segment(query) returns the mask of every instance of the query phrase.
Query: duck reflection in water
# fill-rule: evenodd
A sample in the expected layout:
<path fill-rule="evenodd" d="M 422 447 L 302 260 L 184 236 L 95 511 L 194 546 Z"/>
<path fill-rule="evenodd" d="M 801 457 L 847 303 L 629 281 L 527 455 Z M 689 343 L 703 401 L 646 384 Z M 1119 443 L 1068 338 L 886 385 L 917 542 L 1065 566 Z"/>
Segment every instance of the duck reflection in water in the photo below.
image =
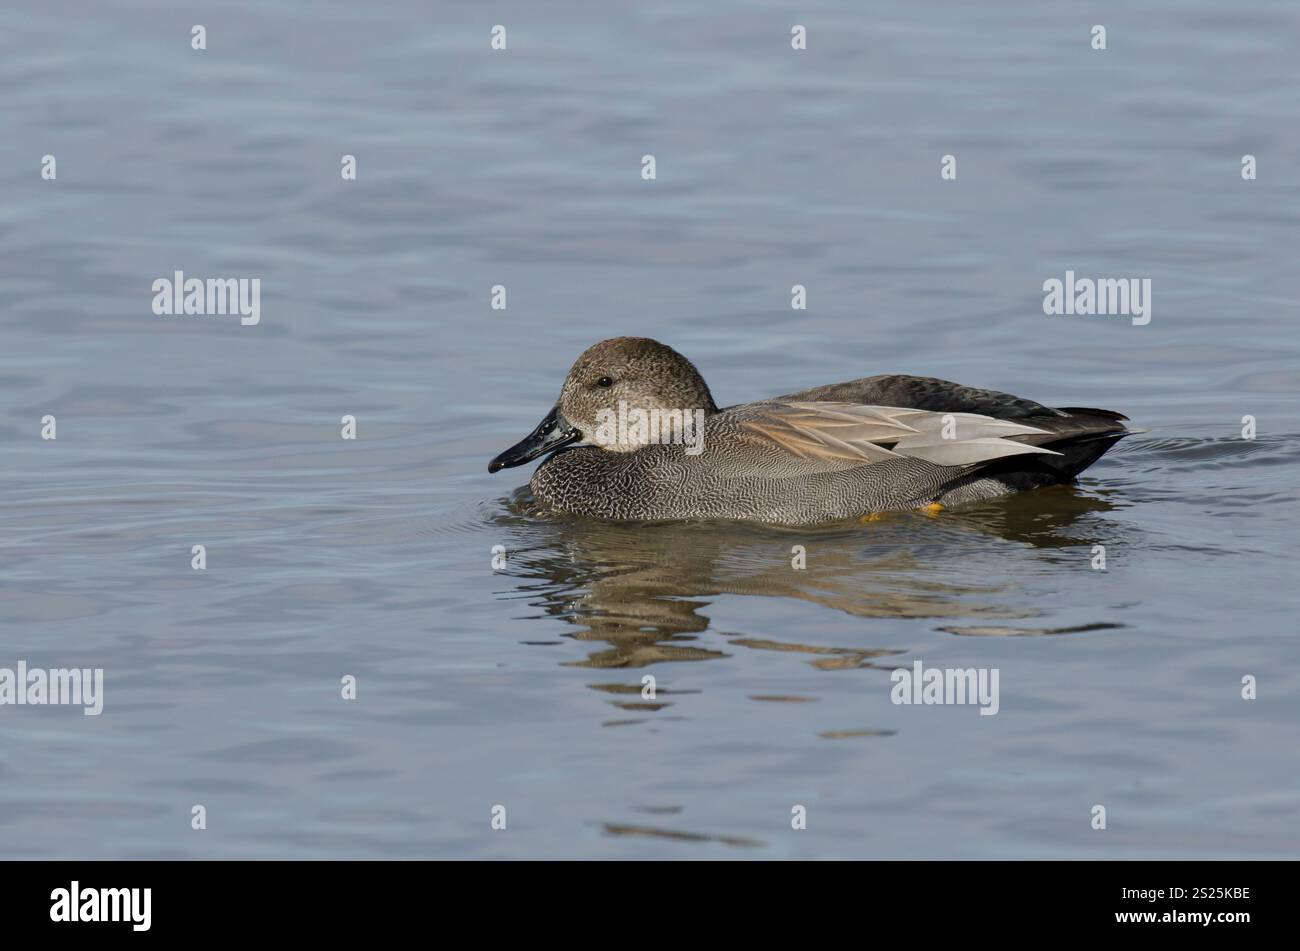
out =
<path fill-rule="evenodd" d="M 806 656 L 816 669 L 894 668 L 893 657 L 908 648 L 874 642 L 880 628 L 864 625 L 860 643 L 831 646 L 713 631 L 706 609 L 720 595 L 792 598 L 865 619 L 935 619 L 937 629 L 958 634 L 1054 634 L 1066 630 L 1034 627 L 1025 621 L 1042 614 L 1007 571 L 1007 554 L 1033 549 L 1038 556 L 1079 563 L 1094 543 L 1090 528 L 1113 543 L 1124 525 L 1099 518 L 1116 506 L 1094 492 L 1071 486 L 1059 486 L 999 500 L 931 520 L 923 513 L 890 513 L 872 524 L 795 529 L 731 523 L 605 523 L 580 518 L 540 517 L 526 487 L 502 501 L 494 522 L 505 533 L 515 596 L 572 625 L 571 638 L 605 645 L 572 665 L 593 668 L 641 668 L 660 663 L 724 659 L 739 649 L 783 651 Z M 640 693 L 640 685 L 627 684 L 610 692 Z"/>

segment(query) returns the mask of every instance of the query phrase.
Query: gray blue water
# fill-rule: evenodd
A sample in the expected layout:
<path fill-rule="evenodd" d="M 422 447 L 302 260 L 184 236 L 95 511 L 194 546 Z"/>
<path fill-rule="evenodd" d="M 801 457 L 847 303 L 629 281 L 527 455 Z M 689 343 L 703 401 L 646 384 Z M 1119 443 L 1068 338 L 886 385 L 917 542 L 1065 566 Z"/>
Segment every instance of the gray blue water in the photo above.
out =
<path fill-rule="evenodd" d="M 92 2 L 9 8 L 0 45 L 0 663 L 104 668 L 104 710 L 0 705 L 0 857 L 1296 857 L 1300 849 L 1300 657 L 1296 621 L 1300 358 L 1295 253 L 1300 217 L 1300 8 L 1287 2 L 1119 4 L 579 3 Z M 518 469 L 488 477 L 485 463 L 541 419 L 578 351 L 617 333 L 656 336 L 695 360 L 723 404 L 886 371 L 929 374 L 1058 404 L 1116 408 L 1144 429 L 1086 473 L 1081 483 L 932 517 L 912 513 L 815 533 L 730 525 L 612 526 L 537 517 Z M 1041 284 L 1065 273 L 1152 279 L 1152 321 L 1043 315 Z M 151 283 L 180 269 L 189 276 L 260 278 L 262 322 L 153 314 Z M 1000 712 L 891 704 L 890 668 L 914 664 L 1000 670 Z M 507 50 L 488 48 L 493 24 L 507 26 Z M 790 309 L 791 285 L 808 287 L 807 310 Z M 789 48 L 794 23 L 808 27 L 808 49 Z M 942 155 L 957 157 L 957 180 L 940 180 Z M 191 25 L 207 27 L 207 50 L 191 49 Z M 1256 155 L 1258 179 L 1242 180 L 1242 155 Z M 358 439 L 340 439 L 342 416 L 356 417 Z M 789 566 L 794 544 L 808 549 L 806 571 Z M 1089 46 L 1096 23 L 1107 26 L 1107 50 Z M 507 287 L 506 311 L 488 306 L 496 284 Z M 357 700 L 340 698 L 343 676 L 357 677 Z M 656 180 L 641 179 L 642 155 L 656 156 Z M 207 569 L 191 569 L 193 545 L 206 545 Z"/>

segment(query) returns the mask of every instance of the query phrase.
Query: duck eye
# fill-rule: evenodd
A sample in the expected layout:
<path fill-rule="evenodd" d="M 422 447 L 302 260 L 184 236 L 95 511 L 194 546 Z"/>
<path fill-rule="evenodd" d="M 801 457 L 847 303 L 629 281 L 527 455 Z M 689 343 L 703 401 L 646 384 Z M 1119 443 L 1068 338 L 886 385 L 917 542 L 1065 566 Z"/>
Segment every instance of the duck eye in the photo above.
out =
<path fill-rule="evenodd" d="M 600 387 L 607 388 L 613 386 L 613 380 L 608 376 L 603 376 L 598 379 L 596 385 Z"/>

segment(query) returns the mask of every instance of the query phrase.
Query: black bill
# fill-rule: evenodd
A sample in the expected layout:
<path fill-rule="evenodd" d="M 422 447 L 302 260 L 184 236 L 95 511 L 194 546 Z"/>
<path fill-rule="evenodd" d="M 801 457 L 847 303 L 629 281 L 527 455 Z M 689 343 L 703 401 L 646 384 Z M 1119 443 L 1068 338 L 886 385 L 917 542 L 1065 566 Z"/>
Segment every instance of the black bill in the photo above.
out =
<path fill-rule="evenodd" d="M 494 473 L 502 469 L 521 465 L 537 458 L 542 455 L 577 441 L 581 438 L 581 432 L 572 426 L 560 412 L 558 406 L 551 410 L 534 431 L 518 443 L 498 455 L 489 463 L 488 472 Z"/>

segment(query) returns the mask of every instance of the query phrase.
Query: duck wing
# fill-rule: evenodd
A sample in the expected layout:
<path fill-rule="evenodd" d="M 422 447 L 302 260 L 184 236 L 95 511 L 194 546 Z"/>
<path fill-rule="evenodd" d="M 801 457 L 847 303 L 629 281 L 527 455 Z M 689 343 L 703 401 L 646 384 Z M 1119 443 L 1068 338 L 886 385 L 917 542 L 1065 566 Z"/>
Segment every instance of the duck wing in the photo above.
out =
<path fill-rule="evenodd" d="M 775 398 L 779 401 L 863 403 L 867 405 L 901 407 L 929 410 L 937 412 L 961 412 L 978 414 L 1000 419 L 1031 419 L 1066 415 L 1066 411 L 1058 410 L 1033 401 L 998 391 L 975 388 L 936 378 L 898 374 L 885 374 L 820 387 Z"/>
<path fill-rule="evenodd" d="M 825 386 L 778 398 L 778 401 L 845 402 L 913 408 L 942 413 L 959 412 L 983 415 L 1002 420 L 1015 420 L 1045 431 L 1040 434 L 1023 434 L 1016 441 L 1061 450 L 1070 457 L 1069 474 L 1076 473 L 1100 455 L 1090 446 L 1084 451 L 1072 451 L 1066 448 L 1103 442 L 1107 447 L 1123 437 L 1139 432 L 1124 426 L 1129 417 L 1111 410 L 1076 407 L 1055 408 L 999 391 L 975 388 L 936 378 L 897 374 L 886 374 Z"/>
<path fill-rule="evenodd" d="M 737 426 L 741 438 L 768 449 L 774 448 L 799 459 L 826 464 L 828 468 L 848 468 L 905 456 L 944 466 L 973 466 L 1016 455 L 1029 454 L 1057 455 L 1056 451 L 1008 437 L 1036 437 L 1046 440 L 1052 436 L 1050 430 L 981 414 L 826 401 L 778 400 L 737 407 L 727 412 Z"/>

